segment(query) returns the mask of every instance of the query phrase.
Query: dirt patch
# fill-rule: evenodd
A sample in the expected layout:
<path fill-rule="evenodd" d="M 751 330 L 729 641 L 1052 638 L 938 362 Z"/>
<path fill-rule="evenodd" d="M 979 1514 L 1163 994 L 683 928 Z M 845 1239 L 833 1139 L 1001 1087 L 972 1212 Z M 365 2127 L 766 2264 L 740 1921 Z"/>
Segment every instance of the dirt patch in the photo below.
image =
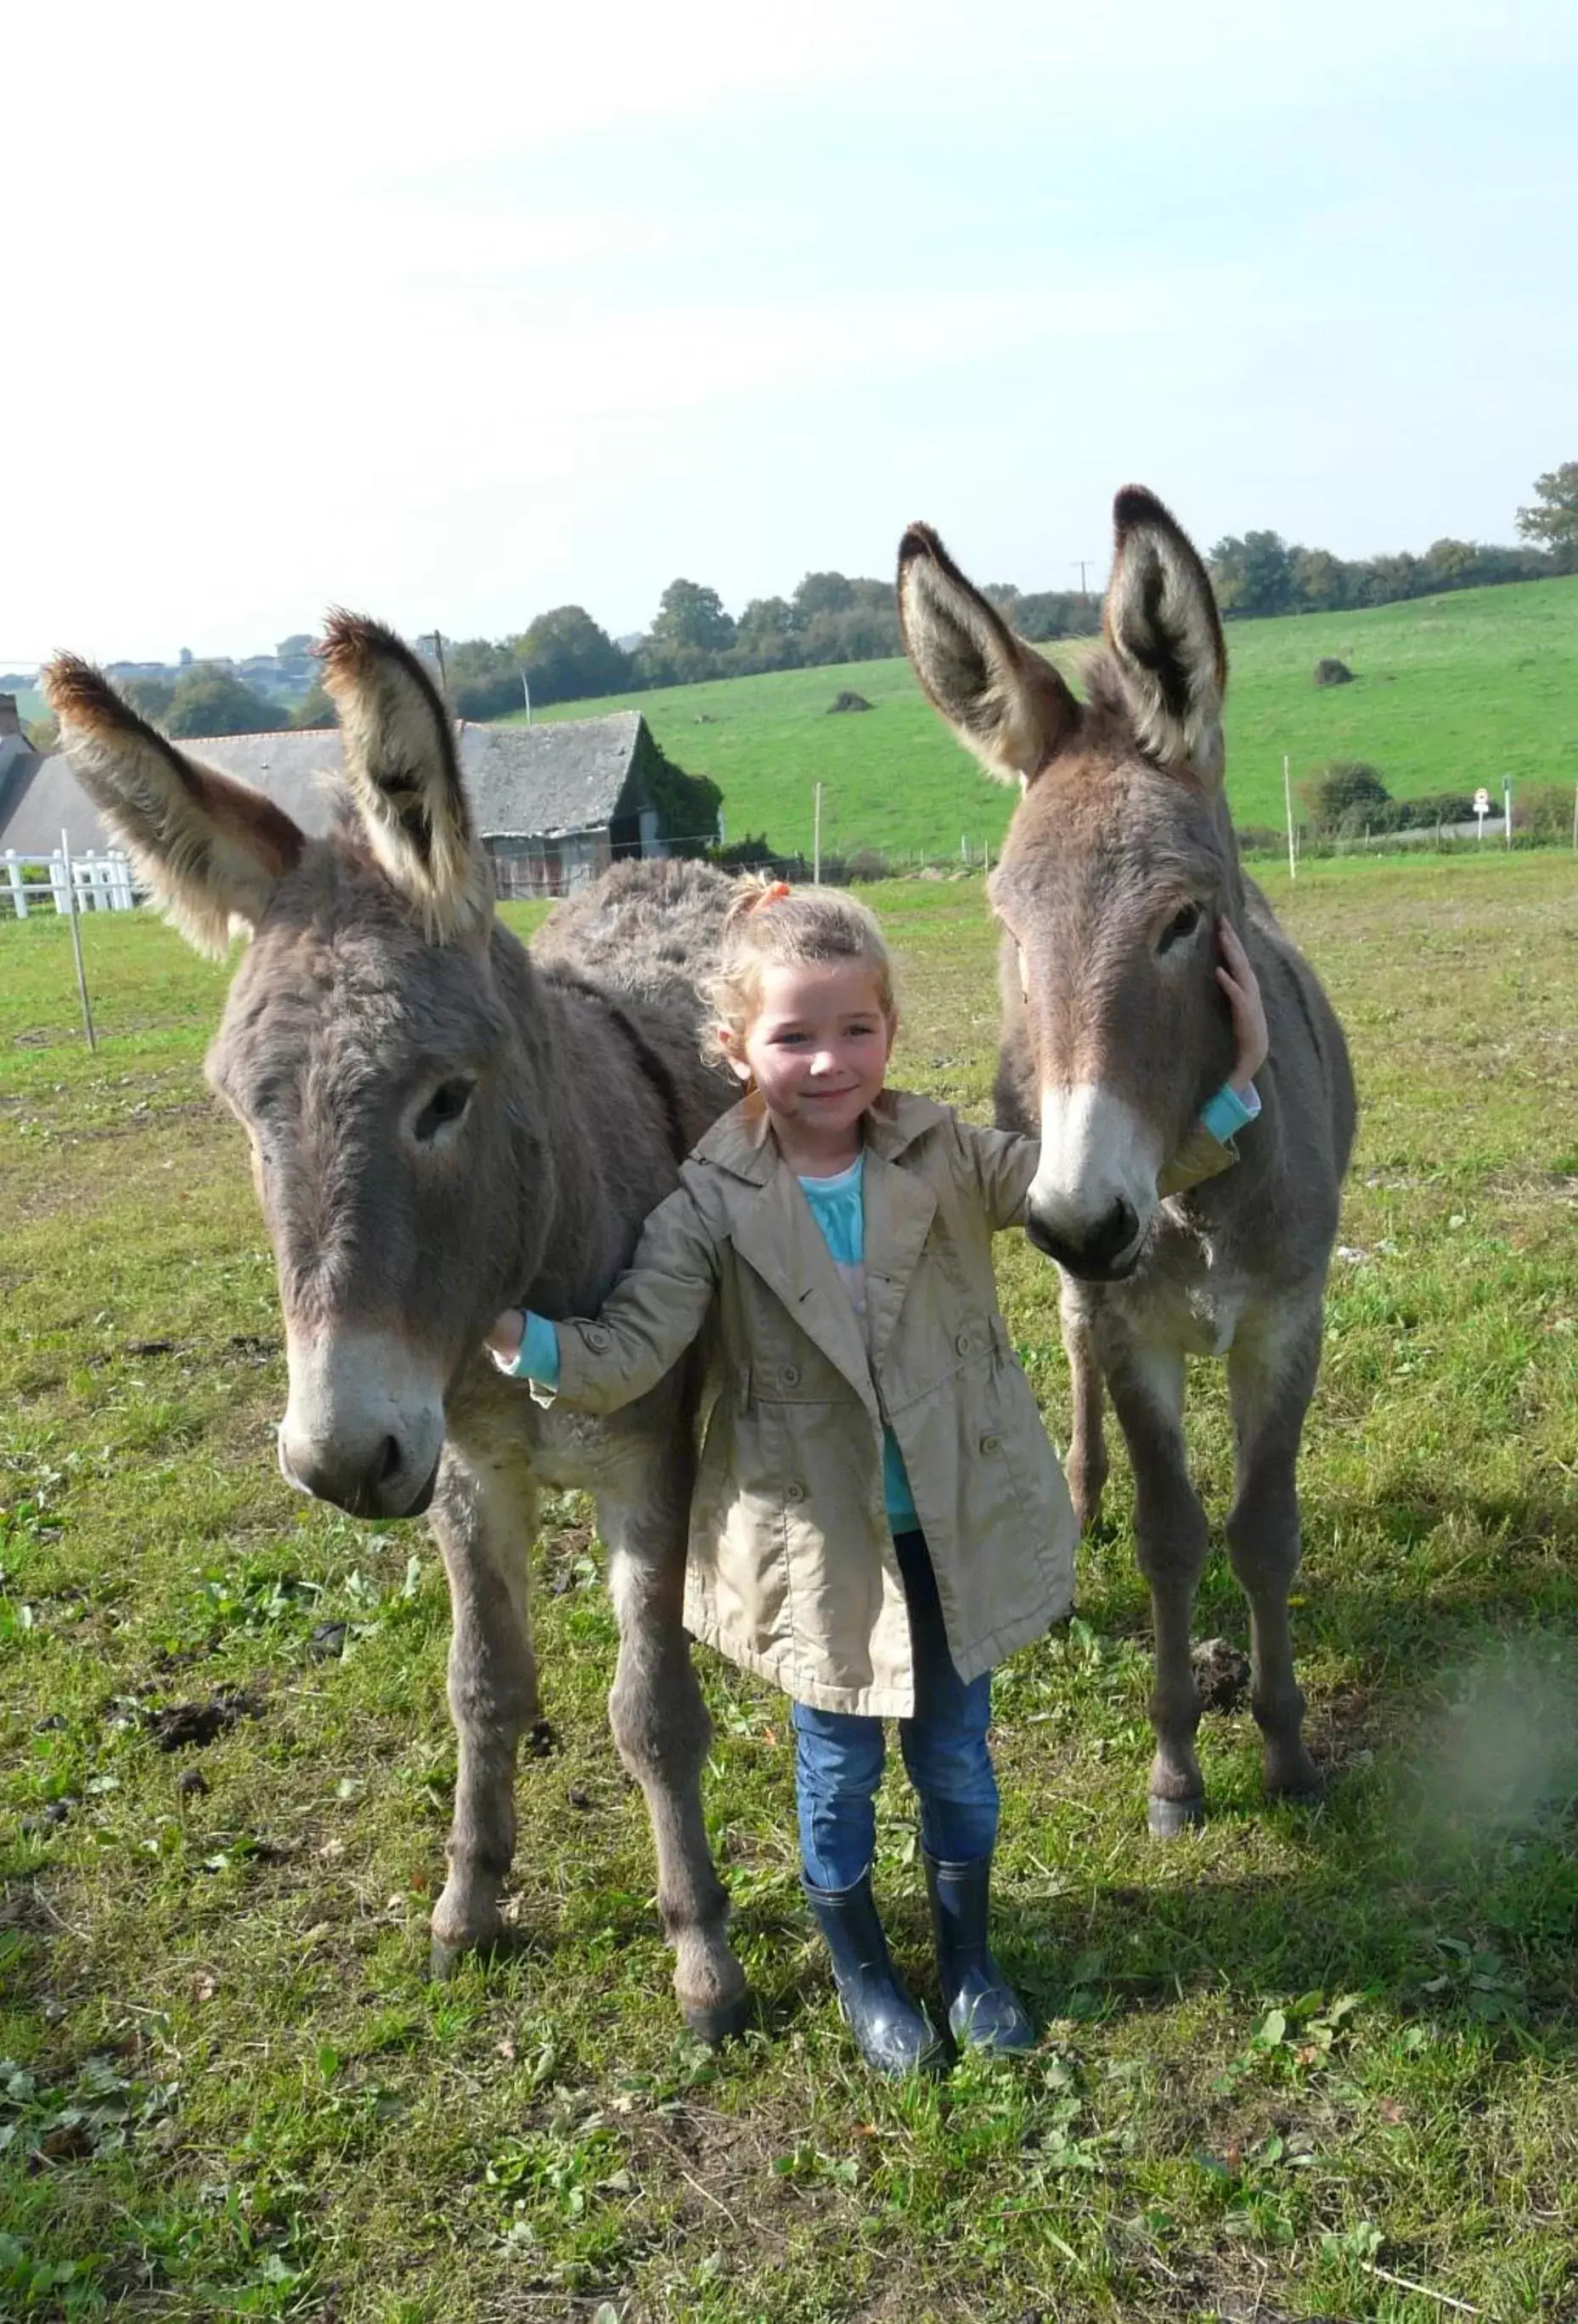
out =
<path fill-rule="evenodd" d="M 1319 1767 L 1327 1772 L 1337 1772 L 1350 1766 L 1366 1764 L 1372 1755 L 1374 1741 L 1374 1710 L 1368 1692 L 1355 1685 L 1337 1690 L 1310 1706 L 1306 1723 L 1306 1741 Z"/>
<path fill-rule="evenodd" d="M 262 1698 L 241 1690 L 222 1690 L 206 1703 L 184 1703 L 141 1712 L 142 1725 L 154 1738 L 160 1749 L 171 1753 L 185 1748 L 207 1746 L 245 1717 L 257 1717 L 262 1711 Z"/>

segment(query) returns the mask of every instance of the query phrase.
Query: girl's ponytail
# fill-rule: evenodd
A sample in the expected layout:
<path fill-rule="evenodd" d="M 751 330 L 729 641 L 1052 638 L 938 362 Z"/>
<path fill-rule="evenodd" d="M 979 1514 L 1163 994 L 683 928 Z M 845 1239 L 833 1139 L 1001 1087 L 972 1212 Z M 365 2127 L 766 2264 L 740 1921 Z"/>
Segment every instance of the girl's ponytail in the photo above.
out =
<path fill-rule="evenodd" d="M 789 882 L 780 879 L 770 879 L 764 874 L 748 874 L 742 877 L 737 890 L 727 909 L 724 920 L 725 937 L 732 934 L 746 920 L 770 904 L 789 897 L 792 891 Z"/>

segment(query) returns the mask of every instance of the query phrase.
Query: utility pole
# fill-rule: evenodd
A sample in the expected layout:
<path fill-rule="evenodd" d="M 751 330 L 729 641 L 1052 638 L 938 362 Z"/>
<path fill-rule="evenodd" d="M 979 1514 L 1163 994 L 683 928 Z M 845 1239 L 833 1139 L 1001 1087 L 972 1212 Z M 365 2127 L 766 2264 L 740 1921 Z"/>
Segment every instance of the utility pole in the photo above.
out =
<path fill-rule="evenodd" d="M 431 633 L 439 672 L 441 691 L 447 695 L 447 675 L 441 633 L 438 628 Z"/>
<path fill-rule="evenodd" d="M 1082 598 L 1089 597 L 1086 586 L 1085 576 L 1088 565 L 1095 560 L 1075 559 L 1070 561 L 1072 566 L 1077 567 L 1081 575 L 1080 592 Z"/>
<path fill-rule="evenodd" d="M 525 670 L 517 667 L 522 687 L 527 724 L 531 725 L 532 722 L 532 714 L 528 678 Z"/>

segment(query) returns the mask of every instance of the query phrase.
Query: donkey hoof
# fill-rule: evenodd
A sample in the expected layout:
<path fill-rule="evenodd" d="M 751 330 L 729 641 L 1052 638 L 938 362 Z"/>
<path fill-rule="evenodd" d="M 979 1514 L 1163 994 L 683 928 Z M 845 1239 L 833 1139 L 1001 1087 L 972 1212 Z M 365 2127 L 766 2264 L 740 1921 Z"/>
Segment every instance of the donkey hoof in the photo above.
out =
<path fill-rule="evenodd" d="M 473 1949 L 466 1946 L 448 1943 L 435 1936 L 431 1939 L 429 1955 L 429 1972 L 431 1979 L 436 1982 L 448 1981 L 458 1972 Z"/>
<path fill-rule="evenodd" d="M 429 1950 L 429 1974 L 432 1981 L 448 1981 L 469 1963 L 486 1959 L 498 1950 L 503 1941 L 503 1932 L 496 1929 L 490 1933 L 457 1941 L 432 1934 Z"/>
<path fill-rule="evenodd" d="M 1202 1825 L 1206 1818 L 1204 1795 L 1197 1794 L 1177 1800 L 1150 1795 L 1148 1803 L 1148 1828 L 1152 1838 L 1167 1840 L 1177 1838 L 1187 1831 Z"/>
<path fill-rule="evenodd" d="M 709 2047 L 715 2048 L 745 2032 L 751 2021 L 752 2013 L 752 1997 L 747 1987 L 737 1995 L 715 2005 L 682 2005 L 682 2015 L 687 2030 Z"/>

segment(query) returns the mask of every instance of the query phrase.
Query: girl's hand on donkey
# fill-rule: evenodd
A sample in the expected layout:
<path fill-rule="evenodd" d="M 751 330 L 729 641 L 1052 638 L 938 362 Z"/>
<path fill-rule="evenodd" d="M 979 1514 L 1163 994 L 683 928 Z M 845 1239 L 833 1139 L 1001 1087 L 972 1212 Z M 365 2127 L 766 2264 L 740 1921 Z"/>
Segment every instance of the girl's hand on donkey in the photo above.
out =
<path fill-rule="evenodd" d="M 1216 966 L 1216 977 L 1229 1002 L 1235 1039 L 1235 1060 L 1229 1085 L 1241 1096 L 1269 1053 L 1269 1036 L 1258 981 L 1245 948 L 1225 917 L 1218 922 L 1219 941 L 1224 960 Z"/>
<path fill-rule="evenodd" d="M 518 1307 L 505 1310 L 496 1318 L 484 1341 L 485 1347 L 495 1355 L 507 1361 L 513 1361 L 519 1353 L 524 1332 L 525 1319 L 523 1313 Z"/>

